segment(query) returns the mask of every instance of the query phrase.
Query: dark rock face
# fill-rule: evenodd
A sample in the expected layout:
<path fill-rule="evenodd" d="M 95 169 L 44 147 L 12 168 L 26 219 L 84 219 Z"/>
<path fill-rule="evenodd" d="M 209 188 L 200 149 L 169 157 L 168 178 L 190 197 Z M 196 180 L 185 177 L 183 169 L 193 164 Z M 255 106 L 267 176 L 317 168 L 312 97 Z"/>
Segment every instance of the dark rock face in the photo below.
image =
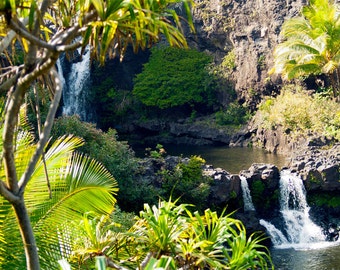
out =
<path fill-rule="evenodd" d="M 340 145 L 339 143 L 324 151 L 321 147 L 313 146 L 299 152 L 293 157 L 292 157 L 288 167 L 293 171 L 296 171 L 301 177 L 305 181 L 305 185 L 308 191 L 318 190 L 329 191 L 335 191 L 340 190 Z"/>
<path fill-rule="evenodd" d="M 193 45 L 201 50 L 209 51 L 213 54 L 217 63 L 221 61 L 228 51 L 234 50 L 236 58 L 235 61 L 236 67 L 232 74 L 232 81 L 239 98 L 244 101 L 250 106 L 254 107 L 259 100 L 259 97 L 264 94 L 269 94 L 277 89 L 276 85 L 280 84 L 280 79 L 276 78 L 268 79 L 268 72 L 271 68 L 273 63 L 273 50 L 280 40 L 279 34 L 283 23 L 286 19 L 298 15 L 301 7 L 308 2 L 305 0 L 261 0 L 257 1 L 237 0 L 195 0 L 196 6 L 194 12 L 195 24 L 197 31 L 197 36 L 189 36 Z"/>
<path fill-rule="evenodd" d="M 190 122 L 189 120 L 181 119 L 172 122 L 168 122 L 158 119 L 154 119 L 143 122 L 135 122 L 134 125 L 135 133 L 144 134 L 141 139 L 148 143 L 168 143 L 179 144 L 202 145 L 228 145 L 232 139 L 233 130 L 227 127 L 223 127 L 209 126 L 209 119 L 201 118 L 194 122 Z M 139 132 L 135 131 L 139 129 Z M 144 135 L 148 134 L 148 136 Z"/>
<path fill-rule="evenodd" d="M 208 176 L 213 178 L 213 182 L 211 186 L 208 205 L 220 207 L 224 207 L 232 200 L 236 200 L 236 201 L 241 199 L 242 193 L 240 183 L 240 179 L 238 175 L 231 175 L 226 171 L 220 168 L 216 168 L 216 169 L 211 166 L 206 166 L 203 170 L 204 175 Z"/>

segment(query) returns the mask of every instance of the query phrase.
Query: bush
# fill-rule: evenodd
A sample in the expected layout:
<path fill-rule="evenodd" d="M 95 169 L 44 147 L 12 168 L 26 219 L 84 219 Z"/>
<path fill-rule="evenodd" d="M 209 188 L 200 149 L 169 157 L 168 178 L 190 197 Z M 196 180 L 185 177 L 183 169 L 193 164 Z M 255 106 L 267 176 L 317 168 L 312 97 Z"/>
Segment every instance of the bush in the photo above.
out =
<path fill-rule="evenodd" d="M 219 215 L 208 208 L 200 215 L 197 211 L 193 212 L 188 209 L 188 205 L 175 203 L 170 201 L 159 201 L 158 205 L 145 204 L 143 210 L 130 230 L 125 233 L 113 234 L 111 230 L 112 224 L 96 220 L 90 220 L 86 223 L 93 226 L 80 226 L 81 230 L 87 229 L 87 233 L 83 234 L 82 241 L 78 241 L 79 247 L 74 256 L 80 269 L 93 266 L 93 257 L 104 254 L 108 262 L 116 263 L 114 269 L 227 269 L 274 269 L 269 251 L 261 242 L 265 238 L 254 234 L 248 236 L 246 229 L 241 221 L 233 218 L 224 211 Z M 149 266 L 143 267 L 147 262 Z M 92 235 L 99 236 L 98 239 Z"/>
<path fill-rule="evenodd" d="M 181 49 L 169 47 L 152 48 L 152 53 L 150 57 L 149 62 L 145 64 L 142 72 L 136 76 L 133 93 L 142 103 L 148 106 L 154 106 L 163 109 L 171 108 L 184 105 L 205 104 L 211 105 L 214 91 L 214 82 L 208 71 L 207 66 L 211 61 L 211 57 L 204 53 L 189 49 Z"/>
<path fill-rule="evenodd" d="M 162 171 L 163 179 L 162 189 L 163 194 L 169 197 L 170 196 L 174 198 L 180 198 L 180 202 L 185 203 L 191 203 L 195 205 L 199 209 L 204 209 L 207 205 L 207 200 L 210 190 L 210 186 L 211 178 L 207 177 L 203 175 L 202 167 L 205 163 L 205 160 L 198 156 L 192 156 L 186 162 L 182 162 L 177 165 L 174 171 L 170 171 L 166 170 Z"/>
<path fill-rule="evenodd" d="M 103 164 L 111 173 L 116 179 L 119 185 L 118 203 L 124 211 L 129 210 L 129 206 L 135 204 L 131 195 L 131 189 L 135 186 L 133 176 L 137 166 L 137 161 L 134 156 L 134 152 L 129 147 L 126 142 L 118 141 L 116 131 L 111 129 L 107 133 L 95 128 L 94 124 L 83 122 L 76 116 L 64 116 L 56 120 L 52 132 L 52 136 L 57 137 L 67 134 L 72 134 L 81 137 L 85 140 L 85 145 L 77 149 L 82 152 L 89 155 Z"/>
<path fill-rule="evenodd" d="M 216 118 L 216 123 L 219 125 L 241 125 L 245 123 L 250 119 L 250 115 L 247 109 L 236 102 L 232 103 L 230 103 L 227 109 L 223 111 L 222 110 L 220 111 L 215 114 Z"/>
<path fill-rule="evenodd" d="M 339 140 L 340 138 L 340 111 L 339 104 L 332 100 L 317 94 L 312 95 L 300 87 L 296 86 L 287 86 L 282 90 L 281 94 L 274 99 L 272 97 L 266 100 L 260 105 L 256 120 L 259 121 L 259 124 L 266 128 L 271 129 L 281 126 L 293 135 L 305 135 L 309 133 L 316 133 L 327 136 L 332 136 Z"/>

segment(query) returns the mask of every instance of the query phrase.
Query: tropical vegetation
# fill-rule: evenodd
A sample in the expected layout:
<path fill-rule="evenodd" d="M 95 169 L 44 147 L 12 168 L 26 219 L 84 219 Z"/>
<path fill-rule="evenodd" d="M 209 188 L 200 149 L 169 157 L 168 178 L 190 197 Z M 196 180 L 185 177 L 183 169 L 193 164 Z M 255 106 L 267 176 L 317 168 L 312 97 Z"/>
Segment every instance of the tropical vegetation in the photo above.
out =
<path fill-rule="evenodd" d="M 340 59 L 340 15 L 339 11 L 340 7 L 339 2 L 331 0 L 311 0 L 309 5 L 303 7 L 300 16 L 285 21 L 282 27 L 281 34 L 283 38 L 283 42 L 276 47 L 274 52 L 275 60 L 274 66 L 271 72 L 282 74 L 285 79 L 302 78 L 312 74 L 317 75 L 323 74 L 327 75 L 329 81 L 328 83 L 332 88 L 334 97 L 339 97 L 340 93 L 340 79 L 339 75 Z"/>
<path fill-rule="evenodd" d="M 204 104 L 211 105 L 214 98 L 214 83 L 213 76 L 209 73 L 208 66 L 211 62 L 211 57 L 206 54 L 193 49 L 181 49 L 169 47 L 156 47 L 151 50 L 151 55 L 149 61 L 144 66 L 143 71 L 136 76 L 133 93 L 142 103 L 148 106 L 153 106 L 162 109 L 171 108 L 186 105 L 193 106 L 196 104 Z"/>
<path fill-rule="evenodd" d="M 47 0 L 31 1 L 21 0 L 15 1 L 7 0 L 0 2 L 0 26 L 1 31 L 0 52 L 3 58 L 0 81 L 0 92 L 7 96 L 2 122 L 2 152 L 3 162 L 1 167 L 3 171 L 0 183 L 0 193 L 5 202 L 12 206 L 17 220 L 25 252 L 27 269 L 40 269 L 37 241 L 33 227 L 37 218 L 30 216 L 29 203 L 25 197 L 34 178 L 37 167 L 47 159 L 47 145 L 54 118 L 62 95 L 62 84 L 55 67 L 56 62 L 62 52 L 70 55 L 75 49 L 90 46 L 92 57 L 96 58 L 103 64 L 107 56 L 113 56 L 117 54 L 123 56 L 127 46 L 131 44 L 135 50 L 148 47 L 159 40 L 160 34 L 164 34 L 170 45 L 177 46 L 187 46 L 186 41 L 181 31 L 180 18 L 169 6 L 175 4 L 183 4 L 190 22 L 190 0 L 167 1 L 107 0 L 51 1 Z M 44 124 L 40 124 L 38 119 L 39 137 L 23 160 L 14 158 L 19 154 L 17 146 L 18 139 L 17 135 L 19 114 L 20 109 L 30 88 L 38 85 L 50 93 L 51 103 Z M 18 59 L 16 51 L 23 56 Z M 39 253 L 44 254 L 42 245 Z M 76 188 L 73 183 L 69 189 Z M 53 169 L 50 174 L 58 172 Z"/>
<path fill-rule="evenodd" d="M 340 109 L 338 103 L 320 94 L 316 93 L 312 95 L 301 87 L 294 85 L 288 85 L 282 89 L 281 93 L 275 98 L 269 97 L 262 102 L 255 117 L 258 125 L 268 129 L 275 129 L 280 126 L 284 129 L 286 133 L 293 137 L 302 136 L 306 136 L 309 134 L 318 134 L 340 140 Z"/>
<path fill-rule="evenodd" d="M 108 171 L 99 163 L 82 154 L 75 152 L 75 149 L 83 144 L 83 140 L 73 136 L 63 136 L 48 144 L 45 149 L 44 155 L 40 157 L 32 173 L 31 179 L 26 187 L 24 195 L 25 205 L 29 214 L 33 232 L 39 249 L 41 266 L 45 269 L 57 269 L 57 261 L 69 255 L 70 251 L 68 247 L 72 240 L 72 222 L 78 222 L 83 219 L 84 212 L 91 212 L 91 216 L 102 215 L 108 215 L 114 210 L 115 196 L 118 190 L 116 181 Z M 19 225 L 16 221 L 16 214 L 7 200 L 1 195 L 0 200 L 1 223 L 0 228 L 1 241 L 0 246 L 0 268 L 5 269 L 25 269 L 25 256 L 24 249 L 20 240 Z M 36 144 L 24 117 L 24 113 L 21 113 L 20 123 L 14 131 L 15 141 L 14 162 L 16 166 L 18 177 L 23 175 L 28 164 L 35 152 Z M 5 177 L 5 168 L 1 166 L 1 176 Z M 2 138 L 0 142 L 3 146 Z M 3 131 L 3 125 L 0 130 Z"/>
<path fill-rule="evenodd" d="M 90 258 L 96 255 L 106 256 L 109 265 L 117 269 L 153 269 L 157 265 L 165 267 L 161 269 L 272 269 L 271 261 L 267 248 L 260 244 L 262 237 L 253 235 L 247 237 L 245 228 L 241 222 L 223 213 L 219 215 L 207 208 L 202 215 L 190 210 L 191 205 L 183 204 L 176 205 L 176 201 L 161 201 L 157 204 L 152 206 L 145 204 L 143 210 L 130 230 L 125 233 L 115 233 L 114 224 L 103 220 L 84 220 L 81 227 L 83 232 L 79 238 L 80 248 L 75 250 L 72 262 L 79 264 L 86 264 L 88 268 L 94 263 Z"/>

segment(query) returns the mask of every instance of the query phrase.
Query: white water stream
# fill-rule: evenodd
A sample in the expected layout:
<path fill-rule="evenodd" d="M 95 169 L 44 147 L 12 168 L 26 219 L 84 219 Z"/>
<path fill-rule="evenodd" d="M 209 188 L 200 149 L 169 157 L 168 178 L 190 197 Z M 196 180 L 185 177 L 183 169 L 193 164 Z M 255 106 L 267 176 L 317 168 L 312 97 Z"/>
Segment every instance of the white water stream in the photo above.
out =
<path fill-rule="evenodd" d="M 271 237 L 273 243 L 276 248 L 291 248 L 302 249 L 319 248 L 324 245 L 329 245 L 330 243 L 325 241 L 325 236 L 320 227 L 313 223 L 309 216 L 309 207 L 306 200 L 306 194 L 303 183 L 300 177 L 286 170 L 281 172 L 280 183 L 280 209 L 283 220 L 283 230 L 281 231 L 268 221 L 262 220 L 260 222 L 267 230 Z"/>
<path fill-rule="evenodd" d="M 244 205 L 244 211 L 255 211 L 255 208 L 253 203 L 252 200 L 249 188 L 248 183 L 245 177 L 241 175 L 240 174 L 241 186 L 243 199 Z"/>
<path fill-rule="evenodd" d="M 59 60 L 58 68 L 62 78 L 63 76 L 64 78 L 63 107 L 63 115 L 78 115 L 83 120 L 87 120 L 86 105 L 86 89 L 87 85 L 90 75 L 90 50 L 87 50 L 82 57 L 81 61 L 71 64 L 70 72 L 66 75 L 62 75 L 63 74 L 61 65 Z M 78 49 L 79 54 L 82 52 Z"/>

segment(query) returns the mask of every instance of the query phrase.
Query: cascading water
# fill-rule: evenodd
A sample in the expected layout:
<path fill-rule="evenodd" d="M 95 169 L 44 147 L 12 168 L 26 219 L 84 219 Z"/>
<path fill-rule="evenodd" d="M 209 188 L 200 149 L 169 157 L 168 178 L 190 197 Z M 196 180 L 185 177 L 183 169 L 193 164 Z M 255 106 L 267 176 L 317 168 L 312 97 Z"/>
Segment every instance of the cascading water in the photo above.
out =
<path fill-rule="evenodd" d="M 82 57 L 81 61 L 71 64 L 70 72 L 64 79 L 63 104 L 63 115 L 72 115 L 77 114 L 83 120 L 88 120 L 86 109 L 86 87 L 89 80 L 90 74 L 90 50 L 87 50 Z M 60 74 L 62 74 L 61 64 L 59 63 L 58 69 L 60 70 Z M 78 49 L 78 53 L 81 53 L 80 49 Z"/>
<path fill-rule="evenodd" d="M 245 177 L 241 175 L 240 174 L 241 186 L 243 199 L 244 205 L 244 211 L 255 211 L 255 208 L 253 203 L 252 200 L 249 188 L 248 183 Z"/>
<path fill-rule="evenodd" d="M 283 220 L 283 231 L 281 231 L 272 224 L 262 219 L 260 223 L 265 227 L 272 238 L 272 241 L 275 247 L 297 247 L 299 246 L 303 248 L 307 244 L 320 242 L 325 240 L 325 236 L 323 233 L 321 228 L 312 222 L 309 216 L 309 207 L 306 200 L 306 196 L 303 182 L 300 177 L 287 170 L 281 171 L 280 184 L 280 209 Z"/>

